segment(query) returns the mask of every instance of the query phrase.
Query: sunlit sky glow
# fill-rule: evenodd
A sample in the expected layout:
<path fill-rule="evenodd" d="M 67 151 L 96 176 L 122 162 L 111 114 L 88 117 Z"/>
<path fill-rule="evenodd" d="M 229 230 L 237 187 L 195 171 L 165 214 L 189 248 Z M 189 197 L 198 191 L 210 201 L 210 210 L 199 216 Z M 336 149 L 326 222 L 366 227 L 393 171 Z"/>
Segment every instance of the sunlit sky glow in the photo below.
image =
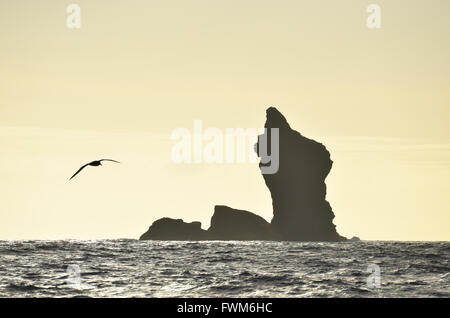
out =
<path fill-rule="evenodd" d="M 382 29 L 371 30 L 366 27 L 366 7 L 371 2 L 351 0 L 291 1 L 238 0 L 146 1 L 80 1 L 82 25 L 80 30 L 68 30 L 66 23 L 68 1 L 41 1 L 5 0 L 0 3 L 0 192 L 0 239 L 138 238 L 156 218 L 166 216 L 201 222 L 206 229 L 216 203 L 256 212 L 270 222 L 272 215 L 270 194 L 256 164 L 218 164 L 176 165 L 171 160 L 171 132 L 178 127 L 193 129 L 194 120 L 201 119 L 205 127 L 227 128 L 232 127 L 255 128 L 264 126 L 266 107 L 275 106 L 284 114 L 292 127 L 308 137 L 324 143 L 330 151 L 334 165 L 327 179 L 327 197 L 336 215 L 335 222 L 339 234 L 373 240 L 450 240 L 450 62 L 450 2 L 445 0 L 377 1 L 382 10 Z M 79 166 L 92 160 L 109 157 L 123 162 L 89 169 L 70 182 L 69 178 Z"/>

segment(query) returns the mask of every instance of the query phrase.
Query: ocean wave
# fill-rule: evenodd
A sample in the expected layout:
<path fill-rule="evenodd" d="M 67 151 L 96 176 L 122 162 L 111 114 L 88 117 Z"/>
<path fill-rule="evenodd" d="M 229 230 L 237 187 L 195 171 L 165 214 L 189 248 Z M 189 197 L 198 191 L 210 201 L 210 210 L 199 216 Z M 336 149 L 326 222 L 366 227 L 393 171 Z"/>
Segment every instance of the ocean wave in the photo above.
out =
<path fill-rule="evenodd" d="M 83 241 L 78 240 L 60 241 L 0 241 L 0 295 L 8 297 L 133 297 L 137 296 L 176 297 L 354 297 L 449 297 L 450 271 L 450 243 L 440 242 L 371 242 L 363 241 L 356 244 L 277 242 L 186 242 L 142 241 L 122 239 L 117 240 Z M 367 280 L 371 272 L 367 272 L 368 265 L 379 265 L 381 285 L 379 289 L 368 288 Z M 78 266 L 79 273 L 68 271 L 69 266 Z"/>

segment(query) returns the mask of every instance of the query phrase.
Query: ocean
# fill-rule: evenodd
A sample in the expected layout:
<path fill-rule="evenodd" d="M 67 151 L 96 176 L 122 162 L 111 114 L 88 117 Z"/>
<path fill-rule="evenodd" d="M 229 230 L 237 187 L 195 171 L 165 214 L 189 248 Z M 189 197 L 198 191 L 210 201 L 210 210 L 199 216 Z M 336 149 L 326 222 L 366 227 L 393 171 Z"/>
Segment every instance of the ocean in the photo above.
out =
<path fill-rule="evenodd" d="M 450 297 L 450 242 L 408 242 L 370 241 L 331 243 L 269 242 L 261 241 L 207 241 L 203 242 L 183 241 L 142 241 L 127 239 L 114 240 L 0 241 L 0 297 Z"/>

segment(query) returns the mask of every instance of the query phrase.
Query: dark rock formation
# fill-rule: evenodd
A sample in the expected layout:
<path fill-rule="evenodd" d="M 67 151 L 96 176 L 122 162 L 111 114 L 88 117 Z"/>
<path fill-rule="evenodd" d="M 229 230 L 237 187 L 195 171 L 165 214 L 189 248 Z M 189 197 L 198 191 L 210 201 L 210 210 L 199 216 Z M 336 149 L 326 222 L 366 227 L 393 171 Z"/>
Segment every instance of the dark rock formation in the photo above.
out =
<path fill-rule="evenodd" d="M 279 136 L 279 168 L 276 174 L 263 174 L 265 182 L 271 192 L 274 216 L 271 223 L 275 231 L 281 234 L 285 240 L 300 241 L 337 241 L 346 240 L 338 234 L 332 221 L 334 217 L 331 207 L 325 199 L 326 195 L 326 187 L 325 180 L 332 166 L 330 154 L 323 144 L 307 138 L 291 128 L 283 115 L 276 108 L 272 107 L 266 110 L 267 118 L 265 125 L 268 140 L 270 140 L 271 128 L 278 128 Z M 265 166 L 260 162 L 260 167 Z"/>
<path fill-rule="evenodd" d="M 213 240 L 276 240 L 280 238 L 272 231 L 271 226 L 265 219 L 253 213 L 242 210 L 238 210 L 225 206 L 215 206 L 215 210 L 211 220 L 211 225 L 208 231 L 208 237 Z"/>
<path fill-rule="evenodd" d="M 271 225 L 263 218 L 253 213 L 247 211 L 234 209 L 226 206 L 215 206 L 210 228 L 206 231 L 201 228 L 201 222 L 186 223 L 179 219 L 163 218 L 156 221 L 151 225 L 147 232 L 140 237 L 140 240 L 235 240 L 279 240 L 281 237 L 272 231 Z"/>
<path fill-rule="evenodd" d="M 265 140 L 271 141 L 271 128 L 278 128 L 279 142 L 278 170 L 272 174 L 263 174 L 265 182 L 271 192 L 274 216 L 270 224 L 261 217 L 248 211 L 238 210 L 223 206 L 216 206 L 214 214 L 211 220 L 211 227 L 206 231 L 201 229 L 200 222 L 185 223 L 181 220 L 165 218 L 155 221 L 146 233 L 142 235 L 140 239 L 163 240 L 278 240 L 301 241 L 342 241 L 346 239 L 338 234 L 333 223 L 334 214 L 329 204 L 326 200 L 326 189 L 325 180 L 332 166 L 330 155 L 325 146 L 313 140 L 306 138 L 296 131 L 292 130 L 283 115 L 276 109 L 272 107 L 267 110 L 266 133 L 260 137 L 269 137 Z M 265 149 L 260 144 L 261 138 L 255 148 L 261 158 L 260 149 Z M 260 163 L 260 167 L 263 173 L 267 170 L 263 167 L 270 164 Z M 274 146 L 269 143 L 268 148 L 270 154 Z"/>
<path fill-rule="evenodd" d="M 180 219 L 163 218 L 154 222 L 150 227 L 147 232 L 143 234 L 140 238 L 140 240 L 203 240 L 207 238 L 205 230 L 201 229 L 201 223 L 199 222 L 186 223 Z"/>

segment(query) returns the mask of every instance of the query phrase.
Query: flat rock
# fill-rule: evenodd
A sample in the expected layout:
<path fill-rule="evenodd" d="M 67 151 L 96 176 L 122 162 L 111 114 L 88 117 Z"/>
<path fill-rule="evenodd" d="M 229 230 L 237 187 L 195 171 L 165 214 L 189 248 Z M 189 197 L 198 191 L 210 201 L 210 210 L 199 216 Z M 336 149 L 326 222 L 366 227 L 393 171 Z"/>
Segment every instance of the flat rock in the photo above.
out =
<path fill-rule="evenodd" d="M 157 220 L 150 227 L 147 232 L 143 234 L 140 238 L 140 240 L 202 240 L 206 239 L 207 234 L 205 230 L 201 229 L 201 222 L 195 222 L 187 223 L 180 219 L 174 219 L 165 217 Z"/>

